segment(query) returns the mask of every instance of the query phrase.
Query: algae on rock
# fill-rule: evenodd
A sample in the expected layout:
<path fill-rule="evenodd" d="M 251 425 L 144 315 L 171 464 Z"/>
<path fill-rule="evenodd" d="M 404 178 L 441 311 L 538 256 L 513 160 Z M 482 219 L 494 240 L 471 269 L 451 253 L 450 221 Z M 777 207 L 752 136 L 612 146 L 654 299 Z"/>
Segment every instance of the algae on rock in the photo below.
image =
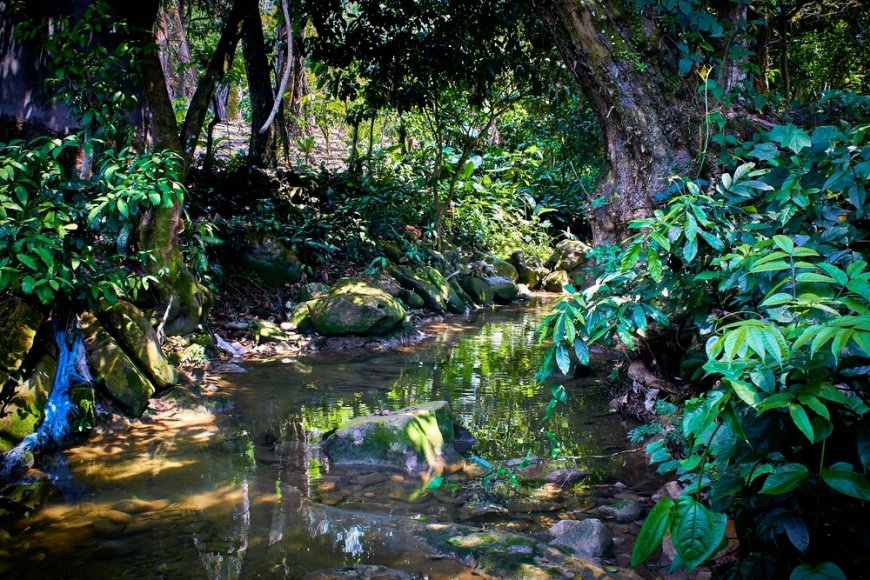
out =
<path fill-rule="evenodd" d="M 398 467 L 410 472 L 425 471 L 431 469 L 439 471 L 448 464 L 458 460 L 459 456 L 453 448 L 454 433 L 453 422 L 448 403 L 444 400 L 414 406 L 380 415 L 371 415 L 352 419 L 341 426 L 325 442 L 328 455 L 334 464 L 354 464 L 387 465 Z"/>
<path fill-rule="evenodd" d="M 331 335 L 357 334 L 362 335 L 383 335 L 395 330 L 405 319 L 405 310 L 400 302 L 382 290 L 373 287 L 360 280 L 354 279 L 345 279 L 338 282 L 326 297 L 318 300 L 310 309 L 313 328 L 320 334 Z"/>

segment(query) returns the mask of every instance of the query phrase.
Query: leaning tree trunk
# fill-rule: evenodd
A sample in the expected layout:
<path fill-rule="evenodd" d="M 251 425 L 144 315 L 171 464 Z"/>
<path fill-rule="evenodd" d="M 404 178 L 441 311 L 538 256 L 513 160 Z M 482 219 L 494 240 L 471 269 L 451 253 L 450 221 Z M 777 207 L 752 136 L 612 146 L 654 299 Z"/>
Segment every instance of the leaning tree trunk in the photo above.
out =
<path fill-rule="evenodd" d="M 597 193 L 605 202 L 595 205 L 589 215 L 595 244 L 619 243 L 625 236 L 630 220 L 649 216 L 656 205 L 654 195 L 667 189 L 669 177 L 676 174 L 692 175 L 699 149 L 698 130 L 703 112 L 691 90 L 679 80 L 674 67 L 678 59 L 669 59 L 668 48 L 658 34 L 652 15 L 629 13 L 627 7 L 635 4 L 619 0 L 531 0 L 533 6 L 551 30 L 561 55 L 596 114 L 606 142 L 606 155 L 609 167 L 598 186 Z"/>
<path fill-rule="evenodd" d="M 270 115 L 274 100 L 270 70 L 266 53 L 262 23 L 258 0 L 245 0 L 246 11 L 244 16 L 242 47 L 251 105 L 251 134 L 249 148 L 249 160 L 252 165 L 265 167 L 275 164 L 275 130 L 273 124 L 264 132 L 260 132 Z"/>

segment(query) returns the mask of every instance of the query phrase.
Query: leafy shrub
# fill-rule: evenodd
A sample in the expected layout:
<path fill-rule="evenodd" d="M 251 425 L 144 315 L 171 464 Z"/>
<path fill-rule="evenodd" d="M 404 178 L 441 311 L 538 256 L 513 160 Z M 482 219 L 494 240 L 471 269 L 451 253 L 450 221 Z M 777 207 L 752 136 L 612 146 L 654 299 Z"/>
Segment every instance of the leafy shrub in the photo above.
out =
<path fill-rule="evenodd" d="M 677 423 L 678 446 L 655 438 L 646 448 L 661 472 L 673 472 L 687 488 L 678 500 L 663 499 L 654 507 L 640 533 L 633 556 L 634 565 L 651 555 L 667 532 L 673 537 L 678 556 L 675 566 L 691 569 L 712 558 L 724 540 L 726 514 L 734 519 L 748 555 L 740 572 L 745 576 L 766 562 L 794 568 L 793 577 L 809 574 L 814 567 L 805 562 L 832 559 L 852 565 L 848 539 L 860 523 L 845 517 L 870 502 L 870 429 L 867 385 L 870 372 L 870 273 L 862 245 L 869 206 L 865 190 L 870 176 L 870 124 L 838 124 L 806 129 L 782 124 L 735 146 L 728 169 L 715 184 L 676 178 L 673 197 L 649 219 L 637 220 L 630 226 L 639 232 L 627 240 L 618 267 L 604 273 L 586 291 L 570 293 L 545 321 L 544 334 L 554 338 L 541 372 L 570 368 L 571 352 L 582 364 L 588 361 L 588 345 L 597 342 L 634 348 L 655 325 L 664 326 L 673 320 L 689 318 L 695 328 L 693 346 L 685 356 L 683 376 L 703 392 L 687 400 Z M 820 565 L 842 577 L 837 565 L 825 561 Z"/>
<path fill-rule="evenodd" d="M 18 141 L 0 145 L 0 290 L 36 297 L 43 304 L 50 305 L 56 301 L 85 304 L 104 298 L 110 302 L 127 293 L 135 297 L 139 290 L 148 286 L 149 278 L 142 269 L 149 255 L 131 249 L 130 239 L 136 220 L 146 211 L 157 206 L 168 207 L 182 198 L 184 189 L 179 180 L 181 161 L 169 152 L 137 153 L 129 148 L 105 151 L 91 179 L 82 179 L 66 166 L 79 147 L 79 137 L 73 136 L 64 139 L 41 138 L 30 143 Z"/>

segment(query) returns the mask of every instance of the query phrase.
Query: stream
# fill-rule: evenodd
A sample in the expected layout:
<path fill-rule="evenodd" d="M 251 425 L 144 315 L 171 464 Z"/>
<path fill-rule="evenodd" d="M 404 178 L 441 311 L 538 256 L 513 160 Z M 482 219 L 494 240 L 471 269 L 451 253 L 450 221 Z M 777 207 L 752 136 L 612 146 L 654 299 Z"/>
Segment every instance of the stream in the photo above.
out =
<path fill-rule="evenodd" d="M 645 500 L 663 483 L 624 435 L 636 424 L 608 411 L 609 391 L 595 374 L 563 381 L 570 398 L 553 419 L 542 421 L 550 396 L 549 387 L 537 388 L 533 376 L 543 353 L 534 330 L 552 302 L 538 297 L 531 304 L 483 310 L 427 326 L 428 339 L 392 349 L 316 353 L 293 361 L 245 364 L 246 373 L 207 378 L 212 390 L 233 402 L 228 411 L 217 415 L 182 409 L 134 422 L 132 429 L 107 429 L 38 465 L 51 476 L 54 492 L 44 507 L 0 529 L 0 576 L 8 578 L 217 578 L 298 577 L 326 568 L 374 563 L 432 578 L 471 578 L 481 564 L 473 549 L 453 551 L 440 539 L 467 530 L 484 529 L 535 537 L 562 518 L 586 517 L 600 505 L 622 499 Z M 359 472 L 331 468 L 319 445 L 321 436 L 347 419 L 435 400 L 449 401 L 456 422 L 470 430 L 478 441 L 472 452 L 483 460 L 445 478 L 448 484 L 437 489 L 418 476 L 382 469 Z M 509 459 L 517 470 L 525 467 L 522 457 L 547 457 L 551 446 L 543 430 L 562 443 L 560 466 L 589 474 L 569 493 L 560 489 L 546 495 L 516 491 L 506 475 L 481 484 L 482 464 L 502 465 Z M 625 567 L 638 523 L 610 524 L 617 545 L 611 564 Z"/>

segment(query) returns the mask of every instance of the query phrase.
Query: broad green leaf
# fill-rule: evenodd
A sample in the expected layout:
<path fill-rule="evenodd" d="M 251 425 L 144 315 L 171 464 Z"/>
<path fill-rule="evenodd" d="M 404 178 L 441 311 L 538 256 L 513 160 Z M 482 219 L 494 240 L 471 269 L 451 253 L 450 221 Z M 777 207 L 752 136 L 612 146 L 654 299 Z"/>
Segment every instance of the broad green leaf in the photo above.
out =
<path fill-rule="evenodd" d="M 798 428 L 807 438 L 811 442 L 815 441 L 814 431 L 812 425 L 806 412 L 802 406 L 798 404 L 793 403 L 789 405 L 789 413 L 794 423 Z"/>
<path fill-rule="evenodd" d="M 686 218 L 684 226 L 684 232 L 687 240 L 692 241 L 696 241 L 698 233 L 698 227 L 697 222 L 694 216 L 690 214 L 686 214 Z"/>
<path fill-rule="evenodd" d="M 571 362 L 569 352 L 561 343 L 556 346 L 555 358 L 556 356 L 556 364 L 564 376 L 569 374 Z"/>
<path fill-rule="evenodd" d="M 649 272 L 652 279 L 657 282 L 661 281 L 663 274 L 662 263 L 659 256 L 651 246 L 648 246 L 646 252 L 646 259 Z"/>
<path fill-rule="evenodd" d="M 773 235 L 773 241 L 778 247 L 789 255 L 793 255 L 794 249 L 794 243 L 791 239 L 786 236 L 782 235 Z"/>
<path fill-rule="evenodd" d="M 821 283 L 836 284 L 837 282 L 831 277 L 820 274 L 808 272 L 798 273 L 795 277 L 796 282 Z"/>
<path fill-rule="evenodd" d="M 578 337 L 574 341 L 574 350 L 580 364 L 584 365 L 588 365 L 590 360 L 588 347 L 582 339 Z"/>
<path fill-rule="evenodd" d="M 631 567 L 637 566 L 645 561 L 654 553 L 661 543 L 665 533 L 670 527 L 673 517 L 674 501 L 667 497 L 658 501 L 646 518 L 637 537 L 631 556 Z"/>
<path fill-rule="evenodd" d="M 870 484 L 863 473 L 855 472 L 849 463 L 840 462 L 833 465 L 829 468 L 823 468 L 821 471 L 822 480 L 830 487 L 835 490 L 846 495 L 865 501 L 870 501 Z"/>
<path fill-rule="evenodd" d="M 696 257 L 698 248 L 697 239 L 694 239 L 687 241 L 683 248 L 683 255 L 687 262 L 691 262 Z"/>
<path fill-rule="evenodd" d="M 803 464 L 797 463 L 789 463 L 777 467 L 775 471 L 768 476 L 760 492 L 765 494 L 776 495 L 781 495 L 790 492 L 801 484 L 809 474 L 808 470 Z"/>
<path fill-rule="evenodd" d="M 807 394 L 798 395 L 798 401 L 802 404 L 811 409 L 817 414 L 830 421 L 830 413 L 826 405 L 819 399 L 813 395 Z"/>
<path fill-rule="evenodd" d="M 791 512 L 787 517 L 785 517 L 782 521 L 786 534 L 793 546 L 803 553 L 809 547 L 810 540 L 809 532 L 803 518 Z"/>
<path fill-rule="evenodd" d="M 791 302 L 793 298 L 791 294 L 785 293 L 776 293 L 766 298 L 761 304 L 761 306 L 766 307 L 779 306 Z"/>
<path fill-rule="evenodd" d="M 750 384 L 743 381 L 730 381 L 729 383 L 735 393 L 741 400 L 754 409 L 758 406 L 760 399 L 758 393 L 754 390 Z"/>
<path fill-rule="evenodd" d="M 821 327 L 811 342 L 810 356 L 813 357 L 816 351 L 820 348 L 837 333 L 838 329 L 831 327 Z"/>
<path fill-rule="evenodd" d="M 870 469 L 870 428 L 865 428 L 858 434 L 857 441 L 857 448 L 859 457 L 865 471 Z"/>
<path fill-rule="evenodd" d="M 814 565 L 805 563 L 797 566 L 792 572 L 790 576 L 790 580 L 846 580 L 846 576 L 838 566 L 831 562 L 824 562 Z"/>
<path fill-rule="evenodd" d="M 788 257 L 787 253 L 780 251 L 775 251 L 771 253 L 758 259 L 754 263 L 755 265 L 759 265 L 776 260 L 780 260 L 782 258 Z"/>
<path fill-rule="evenodd" d="M 714 249 L 718 251 L 723 251 L 725 248 L 725 244 L 718 238 L 712 234 L 702 230 L 698 232 L 701 237 Z"/>
<path fill-rule="evenodd" d="M 845 285 L 848 289 L 862 297 L 866 301 L 870 302 L 870 283 L 864 280 L 860 279 L 852 279 Z"/>
<path fill-rule="evenodd" d="M 840 284 L 843 285 L 847 284 L 848 280 L 848 276 L 845 272 L 833 265 L 828 263 L 819 263 L 818 266 L 826 272 Z"/>
<path fill-rule="evenodd" d="M 649 234 L 650 239 L 654 241 L 661 249 L 667 252 L 671 251 L 671 245 L 666 236 L 659 232 L 654 231 Z"/>
<path fill-rule="evenodd" d="M 620 266 L 624 273 L 634 267 L 640 259 L 642 248 L 639 243 L 635 243 L 627 250 L 622 259 Z"/>
<path fill-rule="evenodd" d="M 802 149 L 811 145 L 812 141 L 808 133 L 792 124 L 786 125 L 775 125 L 769 132 L 769 138 L 773 141 L 777 143 L 782 147 L 790 149 L 793 153 L 799 153 Z"/>
<path fill-rule="evenodd" d="M 684 495 L 676 500 L 673 521 L 671 527 L 671 533 L 676 550 L 689 572 L 703 563 L 715 554 L 725 536 L 727 518 L 725 514 L 712 512 L 689 496 Z"/>
<path fill-rule="evenodd" d="M 35 261 L 29 256 L 20 252 L 16 257 L 23 264 L 35 271 L 39 271 Z"/>
<path fill-rule="evenodd" d="M 756 273 L 776 271 L 787 270 L 791 268 L 789 264 L 783 261 L 773 261 L 775 262 L 770 262 L 759 265 L 757 263 L 752 266 L 750 270 L 751 273 Z"/>

